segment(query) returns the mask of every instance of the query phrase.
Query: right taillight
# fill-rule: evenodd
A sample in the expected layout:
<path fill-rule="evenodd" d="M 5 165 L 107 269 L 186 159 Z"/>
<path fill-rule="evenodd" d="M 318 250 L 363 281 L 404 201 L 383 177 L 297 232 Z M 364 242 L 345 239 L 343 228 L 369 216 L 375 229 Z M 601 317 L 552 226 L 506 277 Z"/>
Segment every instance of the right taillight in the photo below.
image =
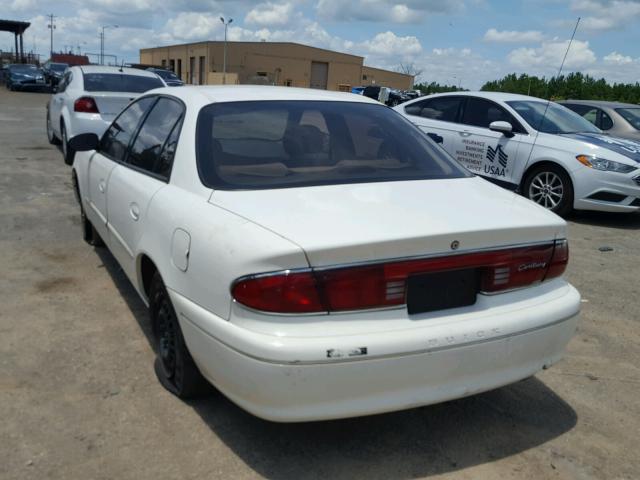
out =
<path fill-rule="evenodd" d="M 569 256 L 568 240 L 564 239 L 562 240 L 557 240 L 555 243 L 553 254 L 545 279 L 546 280 L 561 276 L 565 271 L 568 264 Z"/>
<path fill-rule="evenodd" d="M 74 111 L 82 113 L 99 113 L 97 105 L 93 97 L 79 97 L 74 103 Z"/>
<path fill-rule="evenodd" d="M 260 311 L 290 314 L 335 312 L 394 307 L 406 304 L 409 276 L 474 268 L 478 273 L 478 293 L 498 293 L 536 284 L 563 274 L 568 261 L 568 247 L 566 239 L 555 242 L 532 246 L 402 261 L 384 262 L 366 265 L 288 271 L 244 277 L 239 279 L 233 284 L 231 291 L 234 300 L 246 306 Z"/>

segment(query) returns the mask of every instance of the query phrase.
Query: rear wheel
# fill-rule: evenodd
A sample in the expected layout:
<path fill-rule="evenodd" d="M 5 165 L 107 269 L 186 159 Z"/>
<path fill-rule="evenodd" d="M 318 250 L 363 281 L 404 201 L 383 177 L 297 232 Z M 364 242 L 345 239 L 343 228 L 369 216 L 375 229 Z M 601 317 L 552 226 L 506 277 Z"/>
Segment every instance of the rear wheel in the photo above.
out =
<path fill-rule="evenodd" d="M 156 375 L 163 386 L 172 393 L 180 398 L 191 398 L 203 392 L 206 386 L 206 382 L 200 373 L 187 348 L 171 301 L 160 275 L 156 271 L 151 283 L 149 301 L 149 309 L 156 345 L 157 358 L 155 364 Z"/>
<path fill-rule="evenodd" d="M 561 216 L 566 215 L 572 211 L 574 196 L 573 187 L 570 179 L 568 175 L 560 166 L 549 164 L 534 168 L 528 175 L 524 183 L 523 194 L 531 200 Z"/>
<path fill-rule="evenodd" d="M 62 140 L 61 138 L 62 150 L 63 156 L 65 164 L 72 165 L 74 160 L 75 152 L 69 144 L 66 129 L 63 121 L 61 127 L 61 132 Z"/>
<path fill-rule="evenodd" d="M 53 131 L 52 125 L 49 113 L 49 110 L 47 110 L 46 119 L 46 123 L 47 135 L 49 143 L 53 145 L 58 145 L 62 142 L 56 137 L 54 132 Z"/>

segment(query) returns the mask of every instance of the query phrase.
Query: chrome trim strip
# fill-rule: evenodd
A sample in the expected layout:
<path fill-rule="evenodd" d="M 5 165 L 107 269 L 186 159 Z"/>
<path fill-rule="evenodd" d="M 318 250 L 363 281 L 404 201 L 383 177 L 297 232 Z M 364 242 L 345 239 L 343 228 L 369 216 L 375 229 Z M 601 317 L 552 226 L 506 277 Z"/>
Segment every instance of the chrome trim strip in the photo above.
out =
<path fill-rule="evenodd" d="M 340 358 L 339 360 L 291 361 L 286 362 L 273 360 L 253 355 L 238 349 L 228 343 L 221 340 L 217 337 L 206 331 L 190 319 L 182 312 L 178 314 L 195 328 L 214 340 L 220 343 L 239 354 L 254 360 L 275 365 L 308 366 L 334 364 L 338 364 L 394 358 L 401 358 L 410 356 L 434 353 L 447 350 L 451 350 L 503 340 L 523 335 L 548 328 L 561 324 L 570 320 L 577 316 L 579 312 L 560 319 L 547 324 L 493 337 L 487 337 L 480 339 L 453 345 L 445 345 L 436 347 L 397 353 L 383 354 L 385 355 Z"/>

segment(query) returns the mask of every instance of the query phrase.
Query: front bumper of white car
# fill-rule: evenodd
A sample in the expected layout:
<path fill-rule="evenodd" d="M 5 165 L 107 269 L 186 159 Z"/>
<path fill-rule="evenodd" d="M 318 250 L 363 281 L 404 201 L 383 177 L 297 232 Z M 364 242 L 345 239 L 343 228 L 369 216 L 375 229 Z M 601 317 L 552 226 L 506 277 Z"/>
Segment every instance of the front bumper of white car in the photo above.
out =
<path fill-rule="evenodd" d="M 572 172 L 574 187 L 574 208 L 580 210 L 591 210 L 611 212 L 632 212 L 640 209 L 640 169 L 625 174 L 595 170 L 591 168 L 583 167 Z"/>
<path fill-rule="evenodd" d="M 174 291 L 170 291 L 189 350 L 205 377 L 236 404 L 259 417 L 280 422 L 314 421 L 381 413 L 447 401 L 503 386 L 528 377 L 558 361 L 575 331 L 580 304 L 580 294 L 561 278 L 536 287 L 501 295 L 503 302 L 496 308 L 485 308 L 492 300 L 479 298 L 475 315 L 456 309 L 434 321 L 427 319 L 412 319 L 413 328 L 352 335 L 333 335 L 306 337 L 277 334 L 269 335 L 242 327 L 216 316 Z M 399 310 L 397 314 L 406 316 L 406 310 Z"/>

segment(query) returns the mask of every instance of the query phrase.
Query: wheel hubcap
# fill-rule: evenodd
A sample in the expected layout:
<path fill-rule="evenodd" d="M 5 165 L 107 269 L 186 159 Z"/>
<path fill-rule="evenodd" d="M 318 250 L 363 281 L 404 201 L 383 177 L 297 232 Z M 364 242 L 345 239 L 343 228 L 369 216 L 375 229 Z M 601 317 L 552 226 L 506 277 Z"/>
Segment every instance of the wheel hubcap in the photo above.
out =
<path fill-rule="evenodd" d="M 552 172 L 541 172 L 532 179 L 529 189 L 529 198 L 535 202 L 549 209 L 553 209 L 559 205 L 563 198 L 564 192 L 564 186 L 560 177 L 556 174 Z"/>

